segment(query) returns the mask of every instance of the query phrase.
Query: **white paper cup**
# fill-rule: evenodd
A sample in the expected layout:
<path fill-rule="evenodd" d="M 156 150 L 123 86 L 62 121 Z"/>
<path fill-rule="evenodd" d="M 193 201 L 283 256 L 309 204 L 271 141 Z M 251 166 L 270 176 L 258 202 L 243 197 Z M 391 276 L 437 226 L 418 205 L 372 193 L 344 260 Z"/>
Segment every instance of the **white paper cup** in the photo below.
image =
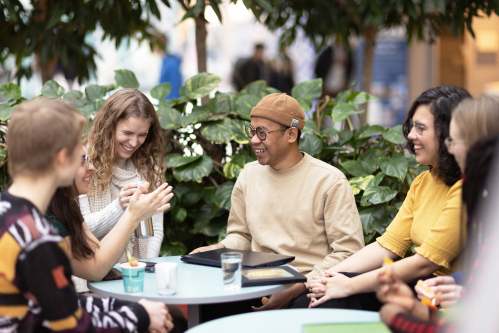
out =
<path fill-rule="evenodd" d="M 171 295 L 176 293 L 177 285 L 177 275 L 178 267 L 177 263 L 169 262 L 162 262 L 164 263 L 159 263 L 155 265 L 156 284 L 158 293 L 162 295 Z"/>

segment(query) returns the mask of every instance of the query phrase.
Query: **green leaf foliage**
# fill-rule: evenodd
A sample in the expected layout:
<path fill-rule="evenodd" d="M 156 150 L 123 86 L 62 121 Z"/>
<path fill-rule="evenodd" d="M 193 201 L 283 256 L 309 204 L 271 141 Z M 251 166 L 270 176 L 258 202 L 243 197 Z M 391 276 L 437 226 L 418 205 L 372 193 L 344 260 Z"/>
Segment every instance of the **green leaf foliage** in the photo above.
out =
<path fill-rule="evenodd" d="M 249 122 L 242 120 L 234 120 L 232 121 L 231 132 L 232 136 L 235 142 L 239 143 L 240 144 L 247 144 L 249 143 L 249 139 L 245 131 L 245 126 L 250 124 L 249 123 Z"/>
<path fill-rule="evenodd" d="M 139 87 L 139 83 L 134 73 L 131 71 L 123 69 L 119 69 L 121 70 L 115 70 L 115 80 L 118 86 L 120 86 L 124 88 L 131 88 L 138 89 Z"/>
<path fill-rule="evenodd" d="M 170 167 L 174 168 L 179 167 L 190 164 L 191 163 L 195 161 L 200 159 L 202 157 L 201 155 L 197 156 L 182 156 L 179 154 L 169 154 L 164 159 L 167 166 L 168 167 Z"/>
<path fill-rule="evenodd" d="M 93 101 L 95 101 L 104 97 L 106 93 L 106 92 L 105 88 L 98 85 L 90 85 L 85 88 L 85 94 L 88 100 Z"/>
<path fill-rule="evenodd" d="M 215 196 L 215 204 L 218 206 L 227 210 L 231 210 L 231 196 L 235 183 L 231 182 L 226 182 L 220 186 L 217 190 Z"/>
<path fill-rule="evenodd" d="M 407 163 L 407 158 L 401 153 L 394 153 L 391 157 L 385 156 L 381 156 L 379 159 L 379 165 L 381 169 L 386 175 L 390 176 L 395 177 L 403 181 L 407 173 L 408 164 Z"/>
<path fill-rule="evenodd" d="M 369 164 L 363 161 L 357 160 L 349 160 L 339 164 L 351 175 L 357 177 L 364 177 L 369 175 L 374 172 L 375 168 L 375 166 Z"/>
<path fill-rule="evenodd" d="M 360 92 L 354 92 L 350 94 L 349 95 L 346 100 L 347 103 L 354 105 L 358 105 L 367 103 L 371 101 L 377 100 L 377 98 L 376 97 L 369 94 L 368 93 L 359 91 Z"/>
<path fill-rule="evenodd" d="M 0 104 L 0 120 L 3 121 L 7 121 L 10 117 L 12 113 L 14 110 L 14 108 L 7 104 Z"/>
<path fill-rule="evenodd" d="M 206 123 L 203 126 L 201 130 L 201 134 L 207 139 L 211 141 L 218 142 L 227 143 L 231 140 L 232 136 L 231 127 L 232 129 L 232 123 L 230 118 L 224 118 L 223 120 L 214 122 Z"/>
<path fill-rule="evenodd" d="M 312 156 L 314 156 L 318 154 L 322 151 L 323 147 L 323 143 L 322 142 L 317 136 L 308 134 L 305 134 L 301 137 L 299 146 L 300 150 L 301 151 L 305 152 Z"/>
<path fill-rule="evenodd" d="M 372 204 L 378 204 L 390 201 L 396 196 L 398 192 L 397 190 L 393 190 L 388 187 L 384 186 L 378 187 L 370 187 L 365 190 L 363 195 L 361 199 L 361 206 L 368 206 Z"/>
<path fill-rule="evenodd" d="M 385 130 L 383 134 L 384 139 L 390 142 L 397 144 L 404 144 L 407 140 L 404 138 L 401 125 L 397 125 L 397 126 Z"/>
<path fill-rule="evenodd" d="M 175 129 L 181 126 L 182 115 L 178 110 L 171 108 L 159 108 L 156 113 L 160 122 L 161 127 L 164 129 Z"/>
<path fill-rule="evenodd" d="M 249 121 L 251 120 L 250 113 L 253 108 L 260 100 L 261 99 L 253 95 L 244 94 L 239 97 L 236 101 L 236 111 L 242 118 L 247 120 Z"/>
<path fill-rule="evenodd" d="M 297 100 L 304 111 L 308 111 L 312 106 L 312 99 L 321 97 L 322 91 L 322 80 L 323 79 L 319 78 L 314 80 L 300 83 L 293 87 L 291 93 L 293 97 Z"/>
<path fill-rule="evenodd" d="M 161 83 L 153 88 L 151 91 L 151 96 L 156 99 L 160 101 L 164 100 L 169 94 L 171 90 L 171 84 L 169 83 Z"/>
<path fill-rule="evenodd" d="M 207 176 L 211 173 L 213 165 L 212 159 L 204 154 L 202 157 L 189 164 L 174 168 L 173 173 L 174 177 L 179 181 L 193 181 L 201 183 L 203 178 Z"/>
<path fill-rule="evenodd" d="M 43 86 L 41 92 L 44 97 L 53 98 L 57 98 L 63 96 L 66 90 L 55 81 L 53 80 L 48 80 Z"/>
<path fill-rule="evenodd" d="M 66 101 L 70 101 L 68 102 L 74 101 L 83 97 L 83 93 L 79 91 L 75 90 L 72 90 L 68 92 L 63 96 L 63 100 Z"/>
<path fill-rule="evenodd" d="M 220 77 L 214 74 L 206 73 L 201 73 L 192 77 L 186 81 L 184 94 L 190 99 L 196 99 L 201 98 L 207 95 L 218 86 L 221 81 Z"/>
<path fill-rule="evenodd" d="M 351 104 L 344 103 L 342 104 L 336 105 L 333 109 L 332 113 L 332 117 L 333 123 L 335 123 L 343 120 L 347 118 L 352 115 L 359 114 L 365 112 L 362 110 L 357 110 L 355 106 Z"/>
<path fill-rule="evenodd" d="M 0 85 L 0 94 L 4 96 L 6 98 L 12 100 L 18 100 L 22 98 L 21 90 L 19 86 L 13 83 L 5 83 Z"/>

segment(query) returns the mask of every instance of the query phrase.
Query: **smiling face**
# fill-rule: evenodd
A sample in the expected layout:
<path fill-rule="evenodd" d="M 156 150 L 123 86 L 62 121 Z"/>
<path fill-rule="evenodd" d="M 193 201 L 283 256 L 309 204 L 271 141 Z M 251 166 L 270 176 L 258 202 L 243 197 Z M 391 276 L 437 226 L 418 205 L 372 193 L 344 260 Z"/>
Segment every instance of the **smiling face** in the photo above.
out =
<path fill-rule="evenodd" d="M 133 154 L 143 144 L 147 137 L 150 126 L 150 122 L 138 117 L 132 116 L 122 120 L 118 121 L 115 132 L 115 139 L 117 155 L 117 160 L 129 159 Z"/>
<path fill-rule="evenodd" d="M 417 164 L 418 163 L 424 165 L 436 167 L 438 163 L 438 156 L 439 142 L 435 132 L 434 121 L 434 117 L 430 109 L 427 105 L 420 105 L 416 110 L 412 119 L 413 124 L 415 124 L 408 135 L 408 139 L 413 141 Z M 417 134 L 416 126 L 423 127 L 422 135 Z"/>
<path fill-rule="evenodd" d="M 263 165 L 269 165 L 276 170 L 283 170 L 288 168 L 295 163 L 290 157 L 293 145 L 288 142 L 288 135 L 285 134 L 291 129 L 285 131 L 281 131 L 281 126 L 277 123 L 273 121 L 259 117 L 251 117 L 251 125 L 253 128 L 262 127 L 266 132 L 275 131 L 277 132 L 268 133 L 265 140 L 261 141 L 256 134 L 250 139 L 250 143 L 255 153 L 259 163 Z"/>
<path fill-rule="evenodd" d="M 462 132 L 458 126 L 455 120 L 451 120 L 450 125 L 449 132 L 449 136 L 450 140 L 455 141 L 451 143 L 448 150 L 451 155 L 453 155 L 456 161 L 459 166 L 462 173 L 464 173 L 466 162 L 467 146 L 463 137 Z"/>
<path fill-rule="evenodd" d="M 83 154 L 80 158 L 80 165 L 77 171 L 75 178 L 75 184 L 79 195 L 83 194 L 87 194 L 89 191 L 90 178 L 91 174 L 94 170 L 93 164 L 88 160 L 88 168 L 86 162 L 84 158 L 86 156 L 87 152 L 85 148 L 83 148 Z"/>

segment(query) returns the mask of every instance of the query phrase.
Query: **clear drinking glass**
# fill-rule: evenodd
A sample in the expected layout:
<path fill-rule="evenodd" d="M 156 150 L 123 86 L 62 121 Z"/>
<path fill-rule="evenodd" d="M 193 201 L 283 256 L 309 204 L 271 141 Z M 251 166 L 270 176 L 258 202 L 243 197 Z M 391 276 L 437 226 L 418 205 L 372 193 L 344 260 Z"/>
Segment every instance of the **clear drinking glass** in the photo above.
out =
<path fill-rule="evenodd" d="M 237 290 L 241 288 L 242 266 L 242 253 L 234 252 L 226 252 L 221 255 L 221 260 L 223 276 L 223 280 L 224 286 L 226 290 Z"/>

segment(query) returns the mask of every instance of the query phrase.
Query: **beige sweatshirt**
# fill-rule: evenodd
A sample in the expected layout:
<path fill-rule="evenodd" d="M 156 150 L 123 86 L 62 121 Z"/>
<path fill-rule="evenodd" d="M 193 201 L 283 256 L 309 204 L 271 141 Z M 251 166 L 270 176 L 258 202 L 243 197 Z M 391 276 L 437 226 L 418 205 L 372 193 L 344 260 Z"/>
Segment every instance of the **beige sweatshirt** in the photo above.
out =
<path fill-rule="evenodd" d="M 232 205 L 228 222 L 227 236 L 221 243 L 228 248 L 274 253 L 295 256 L 296 258 L 291 264 L 301 273 L 311 277 L 335 265 L 359 250 L 364 246 L 363 232 L 353 193 L 344 174 L 334 167 L 304 153 L 304 157 L 298 164 L 287 170 L 277 171 L 268 166 L 261 165 L 257 162 L 248 163 L 237 179 L 231 198 Z"/>

